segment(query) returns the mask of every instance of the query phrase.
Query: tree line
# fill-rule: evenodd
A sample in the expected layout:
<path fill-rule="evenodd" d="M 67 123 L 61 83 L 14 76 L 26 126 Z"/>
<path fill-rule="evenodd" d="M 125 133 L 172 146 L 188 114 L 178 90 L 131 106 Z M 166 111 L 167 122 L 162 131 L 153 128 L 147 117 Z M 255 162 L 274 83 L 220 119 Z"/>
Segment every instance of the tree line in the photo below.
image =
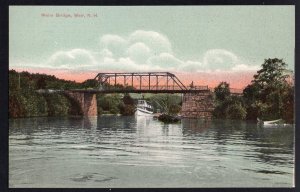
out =
<path fill-rule="evenodd" d="M 98 82 L 93 79 L 89 79 L 81 83 L 59 79 L 52 75 L 40 74 L 38 73 L 34 74 L 27 72 L 18 72 L 14 70 L 9 70 L 9 118 L 42 116 L 57 116 L 78 115 L 82 115 L 78 104 L 66 95 L 58 93 L 42 93 L 44 94 L 37 93 L 37 90 L 42 89 L 64 90 L 77 89 L 86 89 L 98 87 Z M 122 96 L 119 94 L 115 94 L 107 95 L 97 94 L 98 114 L 107 113 L 127 115 L 133 115 L 135 111 L 133 100 L 129 95 Z"/>
<path fill-rule="evenodd" d="M 242 96 L 235 96 L 230 93 L 230 85 L 226 82 L 221 82 L 214 90 L 214 100 L 215 108 L 213 112 L 214 118 L 223 119 L 240 119 L 255 120 L 258 118 L 265 120 L 277 119 L 281 118 L 292 123 L 294 120 L 294 84 L 288 80 L 290 77 L 287 73 L 287 64 L 281 59 L 273 58 L 275 59 L 266 59 L 262 65 L 260 70 L 255 74 L 252 81 L 243 91 Z M 77 104 L 66 96 L 62 94 L 55 93 L 42 95 L 37 93 L 36 90 L 41 89 L 61 89 L 65 90 L 72 89 L 85 89 L 98 87 L 98 81 L 91 79 L 87 80 L 81 83 L 59 79 L 52 75 L 40 74 L 33 74 L 26 72 L 17 72 L 14 70 L 9 70 L 9 117 L 53 116 L 72 115 L 80 115 Z M 97 94 L 98 114 L 106 113 L 128 115 L 133 115 L 135 111 L 135 105 L 134 101 L 129 94 L 108 94 L 110 95 Z M 156 111 L 166 112 L 170 114 L 176 114 L 180 112 L 181 108 L 181 99 L 179 95 L 158 94 L 144 98 L 153 104 Z"/>
<path fill-rule="evenodd" d="M 273 59 L 265 59 L 264 63 L 261 65 L 261 69 L 255 74 L 250 84 L 246 86 L 241 97 L 231 95 L 230 92 L 229 84 L 225 82 L 221 82 L 214 90 L 215 94 L 215 102 L 216 106 L 213 114 L 215 118 L 228 119 L 240 119 L 255 120 L 258 118 L 265 120 L 283 119 L 292 124 L 294 120 L 294 85 L 288 70 L 286 69 L 287 65 L 282 59 L 275 58 Z"/>

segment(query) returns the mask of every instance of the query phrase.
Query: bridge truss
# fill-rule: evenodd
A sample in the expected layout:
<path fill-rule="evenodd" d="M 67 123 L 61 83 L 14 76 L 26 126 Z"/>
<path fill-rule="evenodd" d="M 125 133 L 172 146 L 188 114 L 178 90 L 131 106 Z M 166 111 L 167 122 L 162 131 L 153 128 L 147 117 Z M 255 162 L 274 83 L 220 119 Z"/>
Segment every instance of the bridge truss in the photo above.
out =
<path fill-rule="evenodd" d="M 188 87 L 183 84 L 174 74 L 167 72 L 141 72 L 139 73 L 98 73 L 95 78 L 99 83 L 99 91 L 106 92 L 134 92 L 141 93 L 145 92 L 152 93 L 183 93 L 190 92 L 209 91 L 208 86 L 197 86 Z"/>

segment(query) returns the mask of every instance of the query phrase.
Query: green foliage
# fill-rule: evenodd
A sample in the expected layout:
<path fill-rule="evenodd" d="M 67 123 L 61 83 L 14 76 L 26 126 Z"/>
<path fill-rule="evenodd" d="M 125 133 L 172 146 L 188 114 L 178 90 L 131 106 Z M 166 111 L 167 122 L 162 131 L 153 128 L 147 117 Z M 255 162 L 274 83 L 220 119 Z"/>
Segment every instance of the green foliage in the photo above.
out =
<path fill-rule="evenodd" d="M 117 114 L 121 111 L 119 111 L 119 106 L 114 104 L 110 106 L 110 108 L 109 112 L 112 114 Z"/>
<path fill-rule="evenodd" d="M 47 85 L 45 78 L 45 76 L 44 78 L 43 76 L 39 78 L 36 84 L 37 89 L 45 89 Z"/>
<path fill-rule="evenodd" d="M 216 118 L 221 119 L 230 119 L 241 120 L 246 118 L 246 110 L 244 106 L 244 102 L 243 99 L 237 96 L 231 96 L 230 93 L 229 84 L 225 82 L 221 82 L 215 89 L 216 101 L 216 106 L 213 112 L 213 116 Z"/>
<path fill-rule="evenodd" d="M 39 96 L 34 90 L 35 88 L 35 81 L 34 81 L 32 76 L 27 72 L 17 73 L 16 71 L 12 70 L 10 71 L 9 72 L 9 117 L 16 117 L 39 116 L 43 116 L 47 115 L 47 106 L 46 102 L 44 98 Z"/>
<path fill-rule="evenodd" d="M 122 102 L 121 97 L 119 94 L 103 95 L 98 94 L 97 97 L 97 104 L 98 110 L 100 106 L 103 112 L 108 111 L 109 113 L 116 114 L 120 113 L 119 107 L 121 102 Z"/>
<path fill-rule="evenodd" d="M 282 102 L 283 100 L 283 106 L 284 110 L 282 110 L 282 118 L 288 122 L 291 123 L 295 122 L 294 121 L 294 88 L 293 86 L 289 86 L 284 90 L 283 95 Z"/>
<path fill-rule="evenodd" d="M 219 119 L 225 119 L 226 117 L 225 110 L 226 108 L 223 103 L 220 104 L 215 106 L 214 111 L 212 113 L 213 117 Z"/>
<path fill-rule="evenodd" d="M 228 97 L 230 96 L 230 92 L 229 85 L 227 82 L 221 82 L 214 90 L 214 91 L 216 98 L 217 101 L 223 101 Z"/>
<path fill-rule="evenodd" d="M 240 104 L 242 103 L 235 103 L 233 104 L 228 106 L 225 111 L 226 117 L 228 119 L 242 120 L 246 118 L 246 113 L 247 113 L 245 108 Z"/>
<path fill-rule="evenodd" d="M 102 106 L 101 108 L 98 104 L 97 107 L 97 111 L 98 115 L 102 115 L 104 111 L 103 112 Z"/>
<path fill-rule="evenodd" d="M 9 116 L 12 117 L 19 117 L 38 116 L 47 116 L 47 104 L 45 98 L 40 96 L 40 95 L 35 92 L 31 90 L 22 90 L 18 91 L 10 91 L 9 98 Z"/>
<path fill-rule="evenodd" d="M 97 80 L 93 79 L 89 79 L 85 81 L 82 83 L 82 88 L 97 88 L 99 84 Z"/>
<path fill-rule="evenodd" d="M 169 114 L 173 115 L 178 114 L 181 110 L 181 106 L 178 104 L 171 104 L 169 110 Z"/>
<path fill-rule="evenodd" d="M 109 97 L 108 95 L 109 103 L 110 110 L 109 108 L 110 113 L 115 114 L 116 114 L 120 113 L 119 106 L 121 102 L 121 96 L 118 94 L 113 94 Z"/>
<path fill-rule="evenodd" d="M 129 94 L 125 94 L 123 98 L 123 103 L 127 105 L 134 105 L 134 101 Z"/>
<path fill-rule="evenodd" d="M 155 110 L 155 111 L 160 110 L 158 111 L 163 112 L 169 114 L 177 114 L 180 112 L 181 108 L 181 99 L 180 95 L 172 94 L 173 95 L 167 94 L 156 94 L 149 97 L 150 102 L 152 103 Z"/>
<path fill-rule="evenodd" d="M 31 74 L 27 72 L 17 72 L 14 70 L 9 70 L 9 118 L 20 117 L 45 116 L 50 116 L 65 115 L 69 114 L 70 108 L 70 102 L 65 96 L 57 94 L 45 95 L 40 94 L 35 91 L 38 89 L 50 89 L 48 88 L 57 89 L 61 89 L 65 87 L 77 88 L 81 86 L 80 84 L 71 81 L 67 81 L 58 79 L 54 76 L 47 75 L 43 74 Z"/>
<path fill-rule="evenodd" d="M 107 96 L 101 94 L 97 94 L 97 98 L 96 96 L 97 102 L 97 103 L 98 110 L 100 106 L 103 111 L 109 111 L 109 100 Z"/>
<path fill-rule="evenodd" d="M 136 114 L 135 113 L 136 109 L 134 105 L 124 104 L 125 103 L 120 103 L 119 107 L 120 113 L 121 114 L 124 116 L 128 116 Z"/>
<path fill-rule="evenodd" d="M 256 84 L 249 84 L 243 91 L 243 99 L 245 103 L 246 107 L 246 113 L 247 111 L 246 118 L 247 119 L 256 120 L 259 115 L 260 110 L 259 109 L 258 105 L 254 104 L 258 101 L 258 96 L 260 89 L 258 85 Z"/>
<path fill-rule="evenodd" d="M 275 59 L 266 59 L 262 65 L 262 69 L 261 69 L 254 75 L 254 79 L 251 84 L 246 87 L 243 92 L 243 97 L 245 101 L 247 113 L 247 119 L 256 119 L 257 117 L 268 120 L 273 119 L 277 119 L 282 118 L 289 122 L 293 121 L 294 115 L 294 87 L 287 82 L 286 80 L 288 76 L 286 73 L 286 68 L 287 64 L 281 59 L 273 58 Z"/>
<path fill-rule="evenodd" d="M 64 116 L 68 115 L 71 107 L 70 101 L 64 96 L 59 94 L 48 94 L 44 96 L 46 98 L 48 105 L 48 115 L 51 116 Z"/>
<path fill-rule="evenodd" d="M 134 115 L 135 114 L 136 108 L 134 104 L 134 101 L 129 94 L 125 94 L 122 100 L 122 102 L 120 102 L 119 106 L 120 114 L 125 115 L 123 116 L 127 116 Z"/>
<path fill-rule="evenodd" d="M 255 83 L 259 85 L 263 88 L 266 86 L 277 86 L 277 87 L 286 83 L 286 78 L 289 76 L 285 75 L 285 73 L 287 64 L 281 59 L 275 58 L 272 59 L 268 58 L 270 59 L 265 59 L 264 63 L 262 65 L 262 69 L 258 71 L 256 75 L 254 75 L 254 78 L 253 83 Z"/>
<path fill-rule="evenodd" d="M 25 99 L 22 95 L 15 91 L 9 91 L 9 117 L 25 117 L 26 115 L 25 109 L 23 104 Z"/>

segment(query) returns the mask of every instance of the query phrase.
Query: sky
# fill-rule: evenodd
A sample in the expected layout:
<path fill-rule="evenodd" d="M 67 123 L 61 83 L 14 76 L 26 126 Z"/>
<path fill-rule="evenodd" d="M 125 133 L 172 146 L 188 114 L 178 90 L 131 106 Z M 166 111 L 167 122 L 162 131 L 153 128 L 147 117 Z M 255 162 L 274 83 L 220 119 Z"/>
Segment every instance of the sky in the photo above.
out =
<path fill-rule="evenodd" d="M 289 69 L 294 70 L 295 24 L 295 11 L 294 6 L 146 6 L 24 6 L 9 6 L 9 68 L 19 71 L 27 71 L 37 73 L 45 73 L 69 80 L 74 80 L 80 82 L 95 77 L 98 72 L 128 72 L 165 71 L 172 72 L 186 84 L 193 81 L 195 85 L 204 85 L 215 86 L 222 81 L 226 81 L 234 88 L 242 88 L 251 82 L 253 76 L 267 58 L 281 58 L 287 63 Z"/>

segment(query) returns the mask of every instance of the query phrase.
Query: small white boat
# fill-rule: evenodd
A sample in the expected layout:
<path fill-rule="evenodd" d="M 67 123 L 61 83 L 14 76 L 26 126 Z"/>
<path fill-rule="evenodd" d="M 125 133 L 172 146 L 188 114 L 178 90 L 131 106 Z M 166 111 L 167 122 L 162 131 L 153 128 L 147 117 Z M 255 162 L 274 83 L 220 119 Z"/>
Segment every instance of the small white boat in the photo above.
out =
<path fill-rule="evenodd" d="M 282 119 L 273 120 L 269 121 L 265 121 L 261 120 L 258 118 L 257 119 L 258 123 L 260 123 L 260 124 L 269 126 L 274 125 L 272 126 L 277 125 L 286 125 L 284 124 Z"/>
<path fill-rule="evenodd" d="M 145 100 L 138 100 L 137 108 L 136 111 L 136 115 L 139 116 L 152 116 L 153 114 L 153 108 L 151 104 Z"/>

